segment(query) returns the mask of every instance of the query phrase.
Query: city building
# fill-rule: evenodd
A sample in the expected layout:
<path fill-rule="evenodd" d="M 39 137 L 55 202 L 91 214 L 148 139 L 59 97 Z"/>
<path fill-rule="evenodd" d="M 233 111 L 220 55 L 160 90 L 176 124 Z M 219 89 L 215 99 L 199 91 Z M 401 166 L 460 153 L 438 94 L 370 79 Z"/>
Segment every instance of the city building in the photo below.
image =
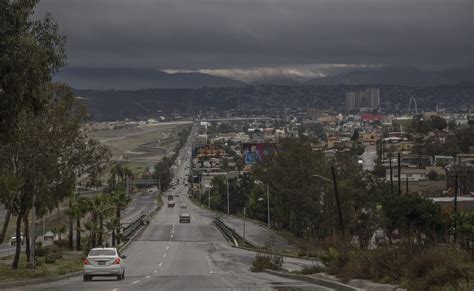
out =
<path fill-rule="evenodd" d="M 380 90 L 377 88 L 368 88 L 362 91 L 354 91 L 346 92 L 345 97 L 344 108 L 346 112 L 361 111 L 369 111 L 380 108 Z"/>

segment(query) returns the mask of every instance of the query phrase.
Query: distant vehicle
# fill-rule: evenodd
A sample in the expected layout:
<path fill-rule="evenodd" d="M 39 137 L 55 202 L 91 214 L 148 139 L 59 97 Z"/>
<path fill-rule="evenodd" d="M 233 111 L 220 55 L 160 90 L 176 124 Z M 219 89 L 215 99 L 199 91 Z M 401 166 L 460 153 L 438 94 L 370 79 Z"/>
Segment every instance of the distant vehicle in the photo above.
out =
<path fill-rule="evenodd" d="M 175 206 L 175 202 L 173 201 L 169 201 L 168 204 L 168 208 L 173 208 Z"/>
<path fill-rule="evenodd" d="M 191 222 L 191 218 L 190 214 L 184 213 L 180 215 L 179 218 L 179 222 L 182 223 L 189 223 Z"/>
<path fill-rule="evenodd" d="M 16 235 L 13 235 L 10 240 L 10 244 L 11 246 L 15 246 L 16 244 Z M 20 234 L 21 240 L 21 245 L 25 244 L 24 243 L 24 238 L 23 233 Z"/>
<path fill-rule="evenodd" d="M 55 236 L 53 232 L 52 231 L 48 231 L 43 235 L 43 239 L 44 241 L 53 240 L 55 239 Z"/>
<path fill-rule="evenodd" d="M 168 201 L 170 201 L 174 199 L 173 195 L 169 194 L 171 195 L 168 195 Z"/>
<path fill-rule="evenodd" d="M 188 206 L 184 203 L 183 202 L 180 206 L 181 209 L 186 209 L 187 207 Z"/>
<path fill-rule="evenodd" d="M 125 268 L 124 259 L 126 259 L 126 256 L 120 255 L 119 251 L 115 248 L 92 248 L 87 257 L 83 262 L 84 265 L 83 276 L 84 281 L 90 281 L 95 276 L 116 276 L 117 280 L 123 280 L 125 276 Z"/>
<path fill-rule="evenodd" d="M 180 195 L 179 194 L 175 194 L 174 197 L 179 197 Z"/>

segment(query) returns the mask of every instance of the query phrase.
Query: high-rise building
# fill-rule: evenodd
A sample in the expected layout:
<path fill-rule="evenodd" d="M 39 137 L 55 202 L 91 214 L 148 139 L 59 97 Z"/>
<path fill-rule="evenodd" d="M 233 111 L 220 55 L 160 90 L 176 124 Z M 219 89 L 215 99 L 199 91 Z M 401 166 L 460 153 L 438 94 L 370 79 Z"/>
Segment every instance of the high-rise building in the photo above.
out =
<path fill-rule="evenodd" d="M 354 91 L 346 92 L 345 97 L 344 109 L 347 112 L 359 111 L 361 108 L 372 109 L 378 109 L 380 106 L 380 90 L 377 88 L 368 88 L 362 91 Z"/>

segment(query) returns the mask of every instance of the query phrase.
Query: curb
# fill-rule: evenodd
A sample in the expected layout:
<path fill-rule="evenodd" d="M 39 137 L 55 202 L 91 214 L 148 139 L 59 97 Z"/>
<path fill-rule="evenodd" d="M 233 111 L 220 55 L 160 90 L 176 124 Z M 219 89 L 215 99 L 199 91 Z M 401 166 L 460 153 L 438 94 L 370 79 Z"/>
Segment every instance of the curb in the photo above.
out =
<path fill-rule="evenodd" d="M 333 281 L 322 279 L 320 279 L 304 275 L 299 275 L 281 272 L 270 270 L 265 270 L 264 272 L 275 276 L 307 282 L 321 286 L 337 290 L 344 291 L 360 291 L 365 290 L 341 283 Z"/>
<path fill-rule="evenodd" d="M 240 246 L 233 246 L 234 248 L 238 248 L 243 250 L 252 251 L 258 253 L 263 253 L 267 254 L 280 256 L 290 258 L 304 260 L 314 262 L 316 261 L 319 262 L 321 261 L 317 258 L 301 257 L 300 257 L 292 255 L 281 253 L 269 250 L 255 248 L 251 248 Z"/>
<path fill-rule="evenodd" d="M 80 276 L 84 271 L 77 271 L 70 273 L 53 277 L 33 279 L 31 280 L 0 283 L 0 289 L 16 287 L 33 285 L 38 284 L 58 281 L 74 277 Z M 118 248 L 120 252 L 124 251 L 138 235 L 142 233 L 146 228 L 147 224 L 141 227 L 125 244 Z M 153 214 L 150 218 L 151 221 L 156 215 L 159 211 L 159 209 L 155 209 Z"/>
<path fill-rule="evenodd" d="M 10 282 L 0 283 L 0 290 L 2 290 L 2 288 L 8 288 L 15 287 L 32 285 L 36 284 L 52 282 L 70 278 L 75 277 L 80 275 L 84 272 L 82 271 L 77 271 L 75 272 L 66 274 L 58 276 L 46 278 L 42 278 L 24 281 L 16 281 Z"/>

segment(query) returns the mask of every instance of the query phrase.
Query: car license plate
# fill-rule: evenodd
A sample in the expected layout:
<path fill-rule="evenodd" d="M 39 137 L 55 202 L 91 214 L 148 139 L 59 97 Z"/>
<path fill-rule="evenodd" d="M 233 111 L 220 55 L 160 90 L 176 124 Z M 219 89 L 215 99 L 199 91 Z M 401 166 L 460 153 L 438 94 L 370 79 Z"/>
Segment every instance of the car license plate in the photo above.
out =
<path fill-rule="evenodd" d="M 105 265 L 105 261 L 98 261 L 98 265 Z"/>

